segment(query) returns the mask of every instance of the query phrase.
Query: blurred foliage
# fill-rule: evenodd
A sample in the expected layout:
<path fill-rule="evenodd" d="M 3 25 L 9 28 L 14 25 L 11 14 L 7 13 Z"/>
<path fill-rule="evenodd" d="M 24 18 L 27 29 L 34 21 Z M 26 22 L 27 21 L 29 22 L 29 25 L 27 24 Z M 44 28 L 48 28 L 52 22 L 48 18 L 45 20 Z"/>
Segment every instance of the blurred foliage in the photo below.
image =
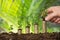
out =
<path fill-rule="evenodd" d="M 56 2 L 57 2 L 57 0 L 0 0 L 0 16 L 7 23 L 4 24 L 5 26 L 3 28 L 7 29 L 7 32 L 8 30 L 10 31 L 10 30 L 12 30 L 13 32 L 16 32 L 18 28 L 22 27 L 23 30 L 23 34 L 25 32 L 25 28 L 29 23 L 31 27 L 31 32 L 35 31 L 33 30 L 35 28 L 33 27 L 34 26 L 34 23 L 38 23 L 39 24 L 39 28 L 41 33 L 42 32 L 42 19 L 41 19 L 41 15 L 43 11 L 46 10 L 48 7 L 55 5 Z M 52 32 L 52 30 L 48 30 L 49 32 Z M 11 29 L 11 25 L 14 25 L 12 26 L 13 29 Z M 45 14 L 43 13 L 43 17 L 46 17 L 44 16 Z M 6 25 L 5 24 L 6 24 Z"/>

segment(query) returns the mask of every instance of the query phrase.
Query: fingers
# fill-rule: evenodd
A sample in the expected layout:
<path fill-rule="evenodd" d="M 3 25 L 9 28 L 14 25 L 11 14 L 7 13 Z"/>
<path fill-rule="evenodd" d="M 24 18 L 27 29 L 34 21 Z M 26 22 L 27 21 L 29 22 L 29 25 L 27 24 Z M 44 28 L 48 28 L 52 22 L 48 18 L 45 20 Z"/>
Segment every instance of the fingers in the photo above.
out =
<path fill-rule="evenodd" d="M 58 18 L 53 18 L 49 21 L 54 22 L 56 22 L 54 21 Z"/>
<path fill-rule="evenodd" d="M 57 23 L 60 23 L 60 18 L 58 18 L 53 22 Z"/>
<path fill-rule="evenodd" d="M 58 18 L 53 22 L 58 23 L 60 20 L 60 18 Z"/>
<path fill-rule="evenodd" d="M 50 21 L 54 23 L 56 23 L 60 24 L 60 18 L 52 18 Z"/>
<path fill-rule="evenodd" d="M 58 21 L 58 24 L 60 24 L 60 21 Z"/>
<path fill-rule="evenodd" d="M 52 13 L 47 16 L 45 18 L 46 21 L 49 21 L 57 15 L 53 13 Z"/>

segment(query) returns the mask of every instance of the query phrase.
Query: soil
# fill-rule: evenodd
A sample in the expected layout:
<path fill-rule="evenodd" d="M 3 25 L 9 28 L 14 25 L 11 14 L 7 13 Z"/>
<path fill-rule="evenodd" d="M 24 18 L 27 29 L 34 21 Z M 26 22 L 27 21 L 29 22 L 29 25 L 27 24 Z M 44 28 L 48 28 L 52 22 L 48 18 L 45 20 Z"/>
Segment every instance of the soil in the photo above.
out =
<path fill-rule="evenodd" d="M 16 33 L 10 33 L 12 34 L 6 33 L 1 33 L 0 36 L 0 40 L 60 40 L 60 31 L 59 33 L 55 32 L 56 33 L 52 32 L 54 33 L 44 33 L 34 34 L 30 33 L 32 34 L 20 34 L 20 35 Z"/>

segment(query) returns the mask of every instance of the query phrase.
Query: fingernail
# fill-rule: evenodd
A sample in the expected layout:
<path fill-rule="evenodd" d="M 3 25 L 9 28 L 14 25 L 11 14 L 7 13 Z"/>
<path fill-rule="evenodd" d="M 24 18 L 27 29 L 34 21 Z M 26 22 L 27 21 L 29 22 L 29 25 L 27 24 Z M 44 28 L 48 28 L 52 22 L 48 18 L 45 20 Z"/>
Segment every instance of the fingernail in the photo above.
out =
<path fill-rule="evenodd" d="M 44 19 L 47 21 L 49 21 L 47 17 Z"/>

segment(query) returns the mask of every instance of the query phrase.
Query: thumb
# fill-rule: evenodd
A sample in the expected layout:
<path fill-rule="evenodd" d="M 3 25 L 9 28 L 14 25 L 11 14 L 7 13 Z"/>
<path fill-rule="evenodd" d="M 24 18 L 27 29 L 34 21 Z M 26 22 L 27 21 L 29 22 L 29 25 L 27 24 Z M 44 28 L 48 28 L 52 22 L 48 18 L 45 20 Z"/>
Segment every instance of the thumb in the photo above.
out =
<path fill-rule="evenodd" d="M 44 18 L 46 19 L 44 20 L 48 21 L 55 17 L 56 16 L 55 13 L 52 13 L 50 14 Z"/>

